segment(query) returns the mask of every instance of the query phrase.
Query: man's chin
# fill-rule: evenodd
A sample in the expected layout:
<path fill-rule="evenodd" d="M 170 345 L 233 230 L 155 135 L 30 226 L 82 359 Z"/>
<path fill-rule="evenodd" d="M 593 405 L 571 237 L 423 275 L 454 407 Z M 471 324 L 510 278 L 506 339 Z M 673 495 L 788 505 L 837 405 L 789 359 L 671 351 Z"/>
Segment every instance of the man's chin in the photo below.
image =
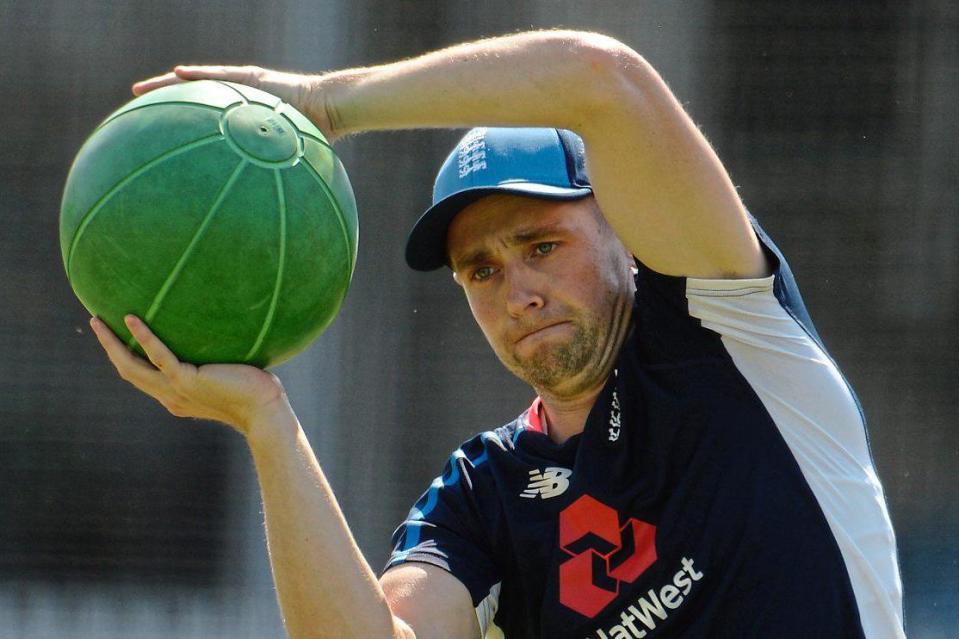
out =
<path fill-rule="evenodd" d="M 575 365 L 568 358 L 557 356 L 558 349 L 554 348 L 550 349 L 538 349 L 538 353 L 517 362 L 516 366 L 512 368 L 513 373 L 518 377 L 535 388 L 545 390 L 553 390 L 565 385 L 581 374 L 584 367 L 582 364 Z"/>
<path fill-rule="evenodd" d="M 541 392 L 545 391 L 564 395 L 584 385 L 590 385 L 594 381 L 588 370 L 593 362 L 598 348 L 596 335 L 580 329 L 570 336 L 559 340 L 560 335 L 545 337 L 535 343 L 526 344 L 527 348 L 514 348 L 511 354 L 512 366 L 507 366 L 516 376 Z M 521 342 L 518 346 L 524 346 Z"/>

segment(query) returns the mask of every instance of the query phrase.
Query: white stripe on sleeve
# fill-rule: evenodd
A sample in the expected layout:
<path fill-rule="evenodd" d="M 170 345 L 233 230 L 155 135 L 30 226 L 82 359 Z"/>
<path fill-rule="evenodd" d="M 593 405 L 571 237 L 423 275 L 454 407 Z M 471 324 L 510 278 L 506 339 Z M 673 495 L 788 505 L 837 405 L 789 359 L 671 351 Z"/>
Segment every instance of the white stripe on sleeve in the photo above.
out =
<path fill-rule="evenodd" d="M 490 590 L 489 594 L 477 605 L 475 609 L 481 632 L 481 636 L 487 639 L 492 639 L 493 634 L 488 635 L 488 631 L 496 627 L 493 622 L 498 606 L 501 587 L 501 582 L 497 582 Z"/>
<path fill-rule="evenodd" d="M 897 561 L 896 544 L 883 491 L 873 466 L 860 409 L 834 362 L 780 303 L 773 293 L 774 275 L 766 278 L 742 280 L 721 280 L 687 279 L 686 293 L 690 315 L 699 319 L 704 327 L 717 333 L 737 368 L 758 395 L 792 453 L 823 512 L 844 559 L 858 605 L 865 636 L 869 639 L 904 639 L 902 616 L 902 588 Z"/>

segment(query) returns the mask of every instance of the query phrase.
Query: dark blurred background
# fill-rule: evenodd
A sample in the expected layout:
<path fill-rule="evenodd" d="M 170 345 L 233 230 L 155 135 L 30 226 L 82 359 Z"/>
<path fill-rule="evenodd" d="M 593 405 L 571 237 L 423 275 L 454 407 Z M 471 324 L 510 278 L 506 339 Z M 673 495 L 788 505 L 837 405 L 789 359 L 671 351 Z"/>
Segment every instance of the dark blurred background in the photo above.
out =
<path fill-rule="evenodd" d="M 460 41 L 536 27 L 581 27 L 614 35 L 642 53 L 658 68 L 717 149 L 749 207 L 788 255 L 823 339 L 859 394 L 869 420 L 873 451 L 898 535 L 910 638 L 955 637 L 959 621 L 959 434 L 956 427 L 959 335 L 959 125 L 959 5 L 948 0 L 886 2 L 743 0 L 669 2 L 307 0 L 171 2 L 0 0 L 0 447 L 0 637 L 263 637 L 283 634 L 269 574 L 253 470 L 241 438 L 224 427 L 173 418 L 117 378 L 86 326 L 87 316 L 64 277 L 58 243 L 58 203 L 72 157 L 99 120 L 130 98 L 129 84 L 182 62 L 248 63 L 313 71 L 389 61 Z M 499 367 L 447 273 L 415 274 L 401 260 L 406 229 L 428 203 L 434 170 L 462 131 L 372 133 L 337 143 L 354 185 L 361 215 L 360 249 L 353 285 L 339 319 L 308 351 L 279 370 L 365 554 L 376 568 L 387 558 L 390 533 L 457 444 L 475 432 L 506 422 L 528 405 L 532 393 Z"/>

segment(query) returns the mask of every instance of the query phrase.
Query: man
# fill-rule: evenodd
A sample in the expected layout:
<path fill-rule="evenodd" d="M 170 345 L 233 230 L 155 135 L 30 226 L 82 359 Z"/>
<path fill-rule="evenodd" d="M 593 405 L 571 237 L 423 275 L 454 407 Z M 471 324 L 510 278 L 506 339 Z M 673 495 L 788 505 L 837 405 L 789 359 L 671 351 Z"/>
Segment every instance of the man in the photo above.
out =
<path fill-rule="evenodd" d="M 298 106 L 332 138 L 368 129 L 486 125 L 467 134 L 439 171 L 432 206 L 410 233 L 406 259 L 417 270 L 450 267 L 489 343 L 507 368 L 532 386 L 538 398 L 524 415 L 463 445 L 394 535 L 395 551 L 378 581 L 359 551 L 276 377 L 252 367 L 183 364 L 135 317 L 127 322 L 151 361 L 138 360 L 96 319 L 91 323 L 120 374 L 177 414 L 218 420 L 238 428 L 250 445 L 262 489 L 271 561 L 287 629 L 293 637 L 479 637 L 484 636 L 622 639 L 633 637 L 902 637 L 901 592 L 893 533 L 868 450 L 864 422 L 853 394 L 818 340 L 781 253 L 750 218 L 714 152 L 653 69 L 635 51 L 597 34 L 557 31 L 528 33 L 467 44 L 393 64 L 308 77 L 244 67 L 185 67 L 133 86 L 136 94 L 174 81 L 215 78 L 261 86 Z"/>

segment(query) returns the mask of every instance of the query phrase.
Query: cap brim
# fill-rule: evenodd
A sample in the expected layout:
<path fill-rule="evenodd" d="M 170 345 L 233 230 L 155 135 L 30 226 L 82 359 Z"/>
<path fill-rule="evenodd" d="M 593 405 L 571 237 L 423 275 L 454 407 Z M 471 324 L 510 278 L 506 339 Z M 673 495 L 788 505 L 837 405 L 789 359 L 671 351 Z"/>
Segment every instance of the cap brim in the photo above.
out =
<path fill-rule="evenodd" d="M 524 182 L 517 182 L 491 186 L 470 188 L 459 191 L 441 200 L 426 210 L 412 228 L 407 240 L 405 256 L 407 263 L 412 269 L 420 271 L 431 271 L 447 265 L 446 238 L 448 228 L 452 220 L 462 209 L 485 196 L 503 193 L 525 195 L 542 199 L 559 200 L 573 200 L 585 197 L 593 193 L 590 187 L 571 188 Z"/>

